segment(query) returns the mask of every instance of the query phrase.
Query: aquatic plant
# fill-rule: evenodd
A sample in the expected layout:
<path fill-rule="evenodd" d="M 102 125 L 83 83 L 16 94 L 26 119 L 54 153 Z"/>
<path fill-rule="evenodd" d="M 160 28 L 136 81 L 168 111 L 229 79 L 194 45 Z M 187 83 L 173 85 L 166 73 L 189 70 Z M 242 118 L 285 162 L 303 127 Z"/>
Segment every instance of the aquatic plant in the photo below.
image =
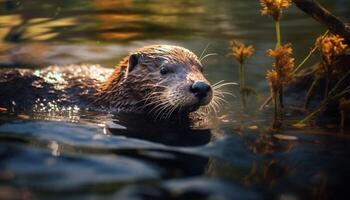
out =
<path fill-rule="evenodd" d="M 273 70 L 268 70 L 267 73 L 266 78 L 269 84 L 271 91 L 271 95 L 273 98 L 274 105 L 275 107 L 274 112 L 275 110 L 274 117 L 274 121 L 273 125 L 276 129 L 281 119 L 280 118 L 283 114 L 281 102 L 282 96 L 284 95 L 280 93 L 283 92 L 283 87 L 285 86 L 293 79 L 294 75 L 293 71 L 294 65 L 294 59 L 292 56 L 292 49 L 291 44 L 287 44 L 282 46 L 277 46 L 274 50 L 270 49 L 267 51 L 267 55 L 271 57 L 275 60 L 273 64 Z"/>
<path fill-rule="evenodd" d="M 325 108 L 329 103 L 333 101 L 338 100 L 346 95 L 350 93 L 350 87 L 349 85 L 347 86 L 343 89 L 339 90 L 344 83 L 347 79 L 350 74 L 350 70 L 348 70 L 336 83 L 333 87 L 329 92 L 327 96 L 322 100 L 318 107 L 302 120 L 297 123 L 298 124 L 304 124 L 309 121 L 318 114 L 325 109 Z"/>
<path fill-rule="evenodd" d="M 316 45 L 322 54 L 322 62 L 318 70 L 319 73 L 324 74 L 326 78 L 326 82 L 325 95 L 326 97 L 328 94 L 329 86 L 332 74 L 334 73 L 334 63 L 336 56 L 337 56 L 343 53 L 343 52 L 347 47 L 348 46 L 344 43 L 344 39 L 337 35 L 330 35 L 323 37 L 319 37 L 316 41 Z"/>
<path fill-rule="evenodd" d="M 234 39 L 231 43 L 231 54 L 239 63 L 243 65 L 245 59 L 250 57 L 253 55 L 254 51 L 253 45 L 245 46 L 242 42 L 235 40 Z"/>
<path fill-rule="evenodd" d="M 239 76 L 240 92 L 242 100 L 243 107 L 246 108 L 246 98 L 251 92 L 255 93 L 255 90 L 246 86 L 245 81 L 244 64 L 245 60 L 253 55 L 254 51 L 253 45 L 245 46 L 242 42 L 234 40 L 231 43 L 231 50 L 230 54 L 235 58 L 240 65 L 239 68 Z"/>
<path fill-rule="evenodd" d="M 281 38 L 280 21 L 283 14 L 283 11 L 291 6 L 291 0 L 260 0 L 261 9 L 260 11 L 263 16 L 271 16 L 275 22 L 276 38 L 276 48 L 275 50 L 277 54 L 279 50 L 283 51 L 283 47 L 282 49 L 278 49 L 281 45 Z M 275 106 L 278 106 L 278 109 L 274 109 L 280 113 L 277 113 L 283 115 L 283 86 L 281 86 L 280 89 L 276 95 L 278 95 L 274 98 L 278 98 L 278 105 L 276 101 L 275 102 Z M 282 80 L 283 78 L 284 72 L 280 71 L 276 67 L 276 71 L 278 76 L 278 80 Z M 274 51 L 273 50 L 269 50 L 270 54 L 269 56 L 274 57 L 273 55 Z M 284 62 L 285 60 L 276 59 L 276 63 L 274 64 L 277 64 L 277 62 Z M 294 66 L 294 59 L 293 61 L 293 68 Z"/>
<path fill-rule="evenodd" d="M 336 57 L 342 54 L 347 47 L 348 46 L 344 43 L 344 39 L 337 35 L 324 35 L 317 38 L 315 42 L 315 48 L 321 52 L 322 56 L 322 62 L 318 66 L 315 73 L 313 81 L 308 89 L 307 94 L 305 99 L 304 108 L 306 109 L 308 105 L 310 97 L 314 89 L 318 82 L 322 78 L 326 78 L 326 84 L 324 94 L 325 99 L 328 94 L 329 90 L 329 86 L 333 76 L 336 75 L 343 75 L 346 71 L 343 70 L 334 66 L 335 64 Z"/>
<path fill-rule="evenodd" d="M 280 24 L 280 20 L 282 16 L 284 10 L 291 6 L 291 0 L 260 0 L 261 10 L 260 10 L 262 15 L 265 16 L 270 16 L 274 19 L 275 23 L 276 33 L 277 46 L 280 46 L 281 44 L 281 37 Z"/>
<path fill-rule="evenodd" d="M 275 63 L 274 61 L 273 66 L 274 67 L 278 75 L 279 80 L 281 84 L 281 87 L 286 85 L 292 80 L 294 75 L 293 71 L 294 65 L 294 58 L 292 58 L 292 48 L 290 43 L 283 46 L 277 47 L 276 46 L 275 50 L 270 49 L 267 51 L 267 55 L 275 59 Z"/>
<path fill-rule="evenodd" d="M 279 115 L 278 98 L 279 84 L 277 72 L 274 70 L 268 70 L 266 76 L 267 81 L 268 81 L 274 105 L 274 114 L 273 123 L 273 127 L 276 128 L 279 126 Z"/>
<path fill-rule="evenodd" d="M 344 85 L 350 72 L 349 71 L 348 64 L 340 61 L 340 55 L 343 55 L 346 48 L 348 48 L 345 39 L 335 34 L 329 36 L 329 29 L 322 36 L 318 37 L 313 47 L 307 55 L 295 69 L 294 66 L 294 58 L 292 58 L 292 49 L 290 44 L 282 46 L 281 41 L 280 21 L 283 14 L 284 10 L 291 6 L 291 0 L 260 0 L 261 10 L 261 14 L 264 16 L 271 16 L 275 22 L 276 30 L 276 46 L 274 50 L 271 49 L 267 51 L 267 55 L 275 59 L 272 70 L 267 70 L 266 77 L 270 87 L 271 94 L 262 104 L 259 109 L 261 111 L 272 99 L 273 101 L 275 109 L 273 128 L 277 128 L 281 125 L 283 114 L 283 89 L 293 78 L 302 73 L 300 70 L 312 55 L 319 50 L 322 56 L 322 61 L 318 68 L 313 70 L 314 79 L 307 92 L 306 98 L 304 106 L 306 108 L 312 92 L 320 79 L 326 80 L 326 83 L 324 99 L 320 102 L 319 106 L 297 124 L 299 127 L 314 117 L 329 105 L 330 102 L 336 101 L 350 93 L 350 86 Z M 335 29 L 329 28 L 333 32 L 338 33 Z M 331 90 L 328 89 L 332 86 Z"/>
<path fill-rule="evenodd" d="M 316 45 L 322 53 L 324 61 L 329 65 L 332 65 L 336 56 L 341 54 L 348 46 L 348 45 L 344 43 L 344 38 L 343 38 L 338 35 L 332 35 L 332 34 L 324 37 L 320 36 L 322 37 L 317 38 L 315 45 L 316 43 Z"/>
<path fill-rule="evenodd" d="M 313 47 L 301 62 L 295 67 L 293 71 L 295 77 L 296 76 L 299 74 L 300 74 L 300 70 L 316 51 L 318 48 L 315 43 L 315 45 Z M 259 110 L 262 110 L 265 106 L 271 102 L 272 98 L 271 94 L 261 105 L 259 108 Z M 308 91 L 308 95 L 307 96 L 310 96 L 313 88 L 311 86 Z M 321 36 L 324 37 L 329 33 L 329 30 L 328 30 Z M 305 108 L 309 97 L 307 97 L 305 101 L 305 104 L 304 106 Z M 315 86 L 317 82 L 313 82 L 314 86 Z"/>

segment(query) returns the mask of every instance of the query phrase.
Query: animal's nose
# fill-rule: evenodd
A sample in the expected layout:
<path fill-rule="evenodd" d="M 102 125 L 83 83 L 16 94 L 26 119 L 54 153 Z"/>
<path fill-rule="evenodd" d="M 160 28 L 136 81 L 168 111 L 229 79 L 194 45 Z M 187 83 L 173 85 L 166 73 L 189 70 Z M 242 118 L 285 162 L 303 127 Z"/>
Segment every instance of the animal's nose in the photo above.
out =
<path fill-rule="evenodd" d="M 211 90 L 211 86 L 208 84 L 204 82 L 196 81 L 198 82 L 194 82 L 191 87 L 190 90 L 194 95 L 200 99 L 202 99 L 206 97 Z"/>

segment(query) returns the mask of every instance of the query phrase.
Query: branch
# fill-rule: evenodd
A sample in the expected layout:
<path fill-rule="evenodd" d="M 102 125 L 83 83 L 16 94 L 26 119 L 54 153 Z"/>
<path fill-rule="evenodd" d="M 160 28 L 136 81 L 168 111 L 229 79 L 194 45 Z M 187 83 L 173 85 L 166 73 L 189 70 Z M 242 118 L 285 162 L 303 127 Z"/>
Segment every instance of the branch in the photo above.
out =
<path fill-rule="evenodd" d="M 297 7 L 312 17 L 319 22 L 327 27 L 333 34 L 337 34 L 344 38 L 349 45 L 350 45 L 350 26 L 343 22 L 329 11 L 323 7 L 315 0 L 293 0 L 293 1 Z"/>

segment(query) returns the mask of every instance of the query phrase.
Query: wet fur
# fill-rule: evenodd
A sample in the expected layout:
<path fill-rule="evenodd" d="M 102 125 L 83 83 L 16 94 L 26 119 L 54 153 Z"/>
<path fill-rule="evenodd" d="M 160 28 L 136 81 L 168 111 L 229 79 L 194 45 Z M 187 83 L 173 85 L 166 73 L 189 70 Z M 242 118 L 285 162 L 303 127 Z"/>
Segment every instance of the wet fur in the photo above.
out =
<path fill-rule="evenodd" d="M 192 83 L 198 81 L 209 83 L 202 74 L 202 66 L 197 56 L 188 50 L 181 47 L 164 45 L 155 45 L 142 48 L 132 52 L 119 63 L 114 70 L 102 68 L 97 66 L 72 65 L 70 66 L 53 66 L 40 70 L 18 69 L 8 70 L 4 69 L 0 71 L 0 90 L 1 94 L 0 107 L 4 107 L 10 110 L 24 110 L 33 109 L 40 105 L 46 108 L 50 109 L 47 104 L 54 103 L 58 108 L 66 106 L 76 105 L 82 108 L 97 109 L 111 112 L 118 111 L 146 114 L 156 119 L 170 119 L 174 117 L 188 117 L 190 113 L 197 110 L 200 106 L 195 104 L 197 100 L 189 90 Z M 217 111 L 219 107 L 219 101 L 223 101 L 223 95 L 225 92 L 218 91 L 220 87 L 228 83 L 219 82 L 213 85 L 213 101 L 209 96 L 207 100 L 209 104 L 205 106 L 201 106 L 201 111 L 207 112 L 210 110 Z M 46 79 L 53 73 L 58 73 L 62 79 L 62 83 L 55 82 L 51 83 Z M 161 66 L 166 66 L 175 72 L 167 76 L 162 76 L 159 71 Z M 44 109 L 43 112 L 48 111 Z"/>
<path fill-rule="evenodd" d="M 99 88 L 94 100 L 94 104 L 111 110 L 116 110 L 129 111 L 143 113 L 155 113 L 155 118 L 169 118 L 172 113 L 179 112 L 188 113 L 199 108 L 190 109 L 187 102 L 195 101 L 194 97 L 189 92 L 190 85 L 196 81 L 203 81 L 209 83 L 204 77 L 202 73 L 202 67 L 197 57 L 191 52 L 184 48 L 164 45 L 153 46 L 145 47 L 134 52 L 120 62 L 115 71 L 107 81 Z M 176 71 L 168 77 L 162 76 L 159 72 L 160 66 L 166 65 Z M 138 61 L 134 63 L 135 67 L 130 65 L 130 56 L 135 56 Z"/>

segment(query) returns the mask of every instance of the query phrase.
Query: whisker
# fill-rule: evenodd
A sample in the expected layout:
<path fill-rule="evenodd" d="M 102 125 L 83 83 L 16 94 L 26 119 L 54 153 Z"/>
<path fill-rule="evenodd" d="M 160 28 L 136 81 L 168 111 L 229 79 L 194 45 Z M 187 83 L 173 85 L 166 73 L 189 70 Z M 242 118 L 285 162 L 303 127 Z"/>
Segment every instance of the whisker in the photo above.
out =
<path fill-rule="evenodd" d="M 217 102 L 216 98 L 213 98 L 210 104 L 209 104 L 213 109 L 216 114 L 218 110 L 216 109 L 220 107 L 219 106 Z"/>
<path fill-rule="evenodd" d="M 216 116 L 217 115 L 217 111 L 212 103 L 210 106 L 210 110 L 211 108 Z"/>
<path fill-rule="evenodd" d="M 210 44 L 209 42 L 203 50 L 199 58 L 199 60 L 201 60 L 203 55 L 204 55 L 208 48 L 209 48 Z"/>
<path fill-rule="evenodd" d="M 156 84 L 151 87 L 155 87 L 145 98 L 141 100 L 136 102 L 138 109 L 142 109 L 148 106 L 148 112 L 153 116 L 155 120 L 159 120 L 168 119 L 172 117 L 175 112 L 181 114 L 183 106 L 187 103 L 182 101 L 182 100 L 165 94 L 167 93 L 161 88 L 165 88 Z M 225 91 L 219 88 L 230 85 L 238 85 L 234 82 L 224 82 L 224 80 L 220 80 L 212 85 L 213 96 L 211 101 L 208 105 L 200 107 L 200 112 L 209 113 L 213 112 L 216 116 L 223 104 L 230 104 L 226 99 L 225 101 L 225 96 L 228 95 L 235 97 L 233 93 Z"/>
<path fill-rule="evenodd" d="M 170 100 L 165 100 L 167 101 L 163 101 L 152 109 L 151 110 L 150 112 L 154 111 L 156 113 L 163 109 L 165 107 L 169 105 L 171 105 L 170 102 Z"/>
<path fill-rule="evenodd" d="M 153 104 L 156 104 L 163 101 L 160 99 L 158 99 L 156 100 L 148 103 L 144 102 L 147 103 L 141 106 L 140 107 L 140 108 L 144 108 Z"/>
<path fill-rule="evenodd" d="M 224 97 L 225 96 L 223 92 L 221 91 L 214 90 L 213 92 L 213 96 L 219 96 Z"/>
<path fill-rule="evenodd" d="M 167 100 L 166 102 L 163 102 L 159 104 L 154 107 L 149 111 L 150 113 L 154 112 L 154 114 L 158 112 L 158 110 L 163 108 L 163 105 L 164 107 L 167 103 L 168 104 Z"/>
<path fill-rule="evenodd" d="M 219 54 L 216 53 L 210 53 L 204 56 L 200 59 L 200 62 L 206 58 L 210 56 L 215 56 Z"/>
<path fill-rule="evenodd" d="M 213 84 L 212 83 L 212 87 L 213 87 L 225 81 L 223 80 L 221 80 L 217 82 Z"/>
<path fill-rule="evenodd" d="M 151 91 L 149 95 L 148 95 L 143 99 L 140 100 L 136 102 L 136 104 L 139 103 L 143 102 L 147 103 L 147 101 L 151 100 L 156 97 L 161 96 L 157 94 L 161 94 L 164 92 L 154 92 L 155 89 Z"/>
<path fill-rule="evenodd" d="M 169 113 L 174 107 L 175 106 L 171 106 L 170 103 L 164 111 L 160 118 L 161 119 L 167 119 L 167 117 Z"/>
<path fill-rule="evenodd" d="M 152 116 L 156 121 L 157 119 L 159 114 L 161 114 L 161 113 L 164 108 L 166 108 L 166 105 L 162 105 L 164 106 L 159 107 L 159 109 L 157 109 L 153 114 L 152 112 Z"/>
<path fill-rule="evenodd" d="M 231 85 L 239 85 L 237 83 L 233 82 L 226 82 L 228 83 L 223 83 L 215 86 L 212 88 L 216 89 L 220 88 L 224 86 Z"/>
<path fill-rule="evenodd" d="M 158 119 L 158 117 L 161 117 L 159 118 L 161 120 L 163 115 L 165 114 L 161 114 L 167 111 L 166 110 L 168 109 L 170 109 L 168 108 L 172 106 L 169 104 L 164 106 L 163 107 L 156 116 L 155 119 Z"/>
<path fill-rule="evenodd" d="M 165 119 L 169 119 L 172 115 L 173 111 L 174 112 L 176 108 L 174 105 L 171 110 L 170 108 L 170 110 L 166 116 Z"/>
<path fill-rule="evenodd" d="M 150 111 L 151 113 L 154 109 L 155 110 L 160 107 L 164 105 L 169 103 L 169 101 L 159 101 L 158 103 L 160 104 L 158 104 L 151 109 Z"/>
<path fill-rule="evenodd" d="M 178 116 L 180 117 L 182 107 L 184 106 L 180 105 L 179 109 L 177 111 Z"/>
<path fill-rule="evenodd" d="M 211 105 L 210 103 L 210 108 L 212 108 L 215 114 L 219 111 L 216 110 L 216 108 L 214 104 L 213 102 Z"/>
<path fill-rule="evenodd" d="M 235 97 L 237 96 L 232 93 L 224 91 L 220 91 L 221 94 L 225 94 L 223 96 L 226 94 L 227 95 L 229 95 L 233 97 Z"/>
<path fill-rule="evenodd" d="M 219 99 L 220 100 L 229 105 L 230 103 L 224 99 L 220 97 L 216 97 L 218 101 Z M 220 101 L 217 102 L 219 103 Z"/>

